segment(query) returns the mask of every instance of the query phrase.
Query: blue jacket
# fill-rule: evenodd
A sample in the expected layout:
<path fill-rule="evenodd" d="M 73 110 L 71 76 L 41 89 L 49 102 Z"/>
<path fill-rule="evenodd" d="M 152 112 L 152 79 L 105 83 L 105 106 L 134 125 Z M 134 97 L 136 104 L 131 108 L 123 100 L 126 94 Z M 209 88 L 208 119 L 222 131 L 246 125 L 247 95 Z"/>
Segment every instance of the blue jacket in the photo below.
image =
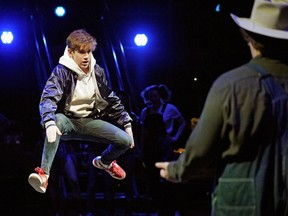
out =
<path fill-rule="evenodd" d="M 78 75 L 73 71 L 66 67 L 60 64 L 58 64 L 53 70 L 50 76 L 47 81 L 42 93 L 39 106 L 41 119 L 41 124 L 44 128 L 46 122 L 51 121 L 56 121 L 55 113 L 62 113 L 69 117 L 73 117 L 73 113 L 69 112 L 70 104 L 76 84 Z M 104 69 L 97 64 L 95 64 L 95 73 L 96 79 L 100 93 L 103 99 L 108 102 L 108 105 L 103 109 L 99 111 L 96 105 L 94 111 L 89 115 L 93 118 L 104 118 L 114 123 L 117 123 L 120 127 L 132 121 L 132 119 L 126 111 L 119 98 L 108 85 Z"/>

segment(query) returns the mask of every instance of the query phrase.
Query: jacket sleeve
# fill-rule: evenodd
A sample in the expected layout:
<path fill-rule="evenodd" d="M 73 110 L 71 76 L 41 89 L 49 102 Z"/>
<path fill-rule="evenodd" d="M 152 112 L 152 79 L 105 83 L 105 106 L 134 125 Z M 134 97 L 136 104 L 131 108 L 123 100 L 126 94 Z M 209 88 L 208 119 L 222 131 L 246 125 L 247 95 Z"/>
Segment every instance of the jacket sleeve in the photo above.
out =
<path fill-rule="evenodd" d="M 185 147 L 185 151 L 179 156 L 178 160 L 170 163 L 168 167 L 168 171 L 170 178 L 175 180 L 178 182 L 184 182 L 196 178 L 200 175 L 201 171 L 215 160 L 219 146 L 219 143 L 221 139 L 221 131 L 223 124 L 223 104 L 225 104 L 223 95 L 225 95 L 224 91 L 220 93 L 218 89 L 212 88 L 209 93 L 205 103 L 204 108 L 200 117 L 199 121 L 187 141 Z"/>
<path fill-rule="evenodd" d="M 55 111 L 56 113 L 57 107 L 57 103 L 61 100 L 63 93 L 63 81 L 65 80 L 63 71 L 64 70 L 60 68 L 62 67 L 56 66 L 52 72 L 45 85 L 40 99 L 39 108 L 41 119 L 41 123 L 42 127 L 45 127 L 45 123 L 49 121 L 53 121 L 56 122 Z"/>
<path fill-rule="evenodd" d="M 253 161 L 264 145 L 267 145 L 271 139 L 271 113 L 270 100 L 257 72 L 244 65 L 221 75 L 214 83 L 208 94 L 200 119 L 190 136 L 186 144 L 184 153 L 180 156 L 176 162 L 169 165 L 168 170 L 170 176 L 179 181 L 185 181 L 190 179 L 202 169 L 208 166 L 217 164 L 217 168 L 220 174 L 227 164 L 243 161 Z"/>
<path fill-rule="evenodd" d="M 124 105 L 122 104 L 120 99 L 116 94 L 116 93 L 112 91 L 110 95 L 108 97 L 109 106 L 105 109 L 108 111 L 107 113 L 109 117 L 110 118 L 118 124 L 118 125 L 123 126 L 127 125 L 128 123 L 132 122 L 132 119 L 128 113 L 125 109 Z"/>

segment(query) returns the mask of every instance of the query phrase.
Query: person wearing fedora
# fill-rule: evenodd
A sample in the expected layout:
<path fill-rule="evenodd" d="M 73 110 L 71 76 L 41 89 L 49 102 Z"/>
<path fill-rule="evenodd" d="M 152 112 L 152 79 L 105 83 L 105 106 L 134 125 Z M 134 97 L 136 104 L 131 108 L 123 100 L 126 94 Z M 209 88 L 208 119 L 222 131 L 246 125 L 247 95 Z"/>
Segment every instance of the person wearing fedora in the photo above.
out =
<path fill-rule="evenodd" d="M 288 128 L 287 124 L 288 108 L 288 0 L 255 0 L 253 6 L 250 18 L 242 18 L 231 14 L 250 50 L 252 57 L 250 61 L 219 76 L 214 82 L 208 93 L 203 109 L 198 122 L 186 143 L 184 151 L 177 160 L 168 162 L 156 162 L 155 166 L 159 168 L 161 177 L 172 182 L 185 182 L 190 180 L 208 165 L 216 161 L 215 166 L 215 182 L 212 193 L 211 202 L 211 216 L 235 216 L 239 215 L 252 216 L 288 216 L 288 210 Z"/>

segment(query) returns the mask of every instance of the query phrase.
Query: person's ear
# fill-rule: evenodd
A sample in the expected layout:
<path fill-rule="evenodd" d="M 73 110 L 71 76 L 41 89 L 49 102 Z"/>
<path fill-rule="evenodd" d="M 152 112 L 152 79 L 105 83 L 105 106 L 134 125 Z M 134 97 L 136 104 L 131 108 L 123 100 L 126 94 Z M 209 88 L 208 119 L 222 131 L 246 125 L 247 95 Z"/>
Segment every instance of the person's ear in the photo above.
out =
<path fill-rule="evenodd" d="M 69 48 L 68 49 L 68 54 L 71 59 L 73 56 L 73 50 Z"/>
<path fill-rule="evenodd" d="M 249 45 L 251 55 L 253 58 L 261 55 L 261 52 L 257 49 L 254 47 L 252 42 L 248 42 L 248 47 Z"/>

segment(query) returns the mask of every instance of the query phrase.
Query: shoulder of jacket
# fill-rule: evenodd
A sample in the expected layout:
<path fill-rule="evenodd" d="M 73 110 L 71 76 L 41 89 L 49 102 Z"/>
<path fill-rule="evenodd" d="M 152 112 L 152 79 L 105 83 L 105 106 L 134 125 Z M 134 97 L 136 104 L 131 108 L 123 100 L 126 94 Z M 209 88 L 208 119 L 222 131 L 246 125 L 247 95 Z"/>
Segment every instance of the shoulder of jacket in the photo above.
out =
<path fill-rule="evenodd" d="M 97 64 L 96 63 L 94 67 L 96 74 L 98 72 L 102 72 L 103 73 L 104 72 L 104 68 Z"/>
<path fill-rule="evenodd" d="M 67 75 L 77 75 L 77 73 L 65 66 L 61 64 L 60 64 L 56 65 L 56 66 L 53 71 L 55 73 L 61 73 Z"/>
<path fill-rule="evenodd" d="M 259 79 L 260 76 L 259 76 L 257 72 L 247 65 L 249 65 L 250 64 L 245 64 L 230 70 L 222 74 L 214 81 L 213 85 L 214 87 L 217 86 L 221 88 L 223 88 L 237 83 L 246 82 L 249 80 L 252 80 Z"/>

